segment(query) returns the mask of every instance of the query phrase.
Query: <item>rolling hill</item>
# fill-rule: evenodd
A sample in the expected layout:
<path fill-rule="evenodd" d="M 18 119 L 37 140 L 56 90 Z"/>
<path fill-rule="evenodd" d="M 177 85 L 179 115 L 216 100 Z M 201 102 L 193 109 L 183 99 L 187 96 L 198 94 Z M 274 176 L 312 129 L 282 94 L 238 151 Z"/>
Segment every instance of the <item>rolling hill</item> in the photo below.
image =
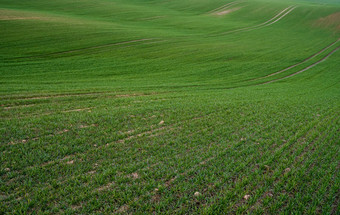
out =
<path fill-rule="evenodd" d="M 0 93 L 1 103 L 0 152 L 0 214 L 146 214 L 150 213 L 163 214 L 335 214 L 339 214 L 340 68 L 340 3 L 335 0 L 292 0 L 288 1 L 270 0 L 54 0 L 0 0 Z"/>

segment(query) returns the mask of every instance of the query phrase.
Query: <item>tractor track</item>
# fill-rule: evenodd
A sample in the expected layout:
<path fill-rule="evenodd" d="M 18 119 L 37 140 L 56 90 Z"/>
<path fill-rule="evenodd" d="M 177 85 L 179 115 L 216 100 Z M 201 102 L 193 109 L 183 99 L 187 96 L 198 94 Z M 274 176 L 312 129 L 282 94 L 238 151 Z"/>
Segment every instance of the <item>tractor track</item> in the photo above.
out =
<path fill-rule="evenodd" d="M 146 38 L 144 39 L 139 39 L 135 40 L 127 41 L 120 42 L 107 44 L 89 47 L 64 51 L 50 53 L 37 55 L 31 56 L 27 56 L 12 58 L 7 59 L 7 60 L 26 59 L 44 57 L 53 56 L 72 53 L 83 51 L 96 49 L 114 46 L 124 45 L 126 44 L 130 44 L 147 41 L 154 41 L 158 38 Z M 143 44 L 142 42 L 141 44 Z"/>
<path fill-rule="evenodd" d="M 276 23 L 289 14 L 297 7 L 295 6 L 290 6 L 281 11 L 276 15 L 272 18 L 260 24 L 258 24 L 254 26 L 247 27 L 233 30 L 212 35 L 215 36 L 220 36 L 233 33 L 250 31 L 269 26 Z"/>
<path fill-rule="evenodd" d="M 207 14 L 210 14 L 215 13 L 219 11 L 227 8 L 239 3 L 240 3 L 242 2 L 235 1 L 234 2 L 230 2 L 226 4 L 212 10 L 207 12 Z"/>
<path fill-rule="evenodd" d="M 269 75 L 253 79 L 249 80 L 250 81 L 258 80 L 273 76 L 281 73 L 296 67 L 318 56 L 323 53 L 327 50 L 333 46 L 338 42 L 340 41 L 340 37 L 338 40 L 332 43 L 331 44 L 324 48 L 320 51 L 307 58 L 301 62 L 288 67 L 284 69 L 274 73 L 269 74 Z"/>
<path fill-rule="evenodd" d="M 275 82 L 289 78 L 301 73 L 302 73 L 312 68 L 325 61 L 332 55 L 337 51 L 340 49 L 340 46 L 338 47 L 331 52 L 326 56 L 320 60 L 305 68 L 287 76 L 277 79 L 266 82 L 259 84 L 256 85 L 263 85 Z"/>

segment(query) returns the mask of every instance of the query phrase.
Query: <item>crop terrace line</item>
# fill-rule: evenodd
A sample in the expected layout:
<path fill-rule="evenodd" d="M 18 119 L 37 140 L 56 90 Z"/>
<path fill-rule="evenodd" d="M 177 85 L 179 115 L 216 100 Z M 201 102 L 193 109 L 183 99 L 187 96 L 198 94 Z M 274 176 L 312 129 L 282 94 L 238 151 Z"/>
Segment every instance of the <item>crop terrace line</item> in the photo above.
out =
<path fill-rule="evenodd" d="M 68 156 L 67 158 L 69 158 Z M 202 164 L 203 164 L 203 163 L 202 162 Z"/>
<path fill-rule="evenodd" d="M 314 123 L 311 123 L 309 127 L 311 128 L 307 130 L 305 134 L 304 132 L 299 139 L 300 139 L 305 135 L 313 130 L 313 126 L 317 123 L 316 122 L 312 122 Z M 282 144 L 282 145 L 274 150 L 274 152 L 278 153 L 282 153 L 279 151 L 283 151 L 282 152 L 285 150 L 280 150 L 285 146 L 287 146 L 287 144 Z M 214 155 L 210 157 L 200 163 L 200 164 L 204 164 L 210 161 L 211 160 L 216 158 L 216 156 L 217 155 Z M 184 172 L 185 173 L 180 173 L 182 174 L 180 175 L 185 174 L 189 171 L 195 168 L 196 167 L 194 166 L 199 166 L 199 164 L 195 165 L 193 166 L 195 167 L 190 168 L 189 170 Z M 291 137 L 287 142 L 289 145 L 289 142 L 294 142 L 294 138 L 296 137 Z M 217 156 L 218 156 L 224 153 L 222 152 Z"/>
<path fill-rule="evenodd" d="M 285 178 L 282 182 L 279 177 L 279 179 L 278 179 L 274 181 L 272 186 L 274 187 L 281 183 L 282 184 L 286 184 L 284 183 L 288 180 L 286 179 Z M 327 130 L 327 129 L 321 134 L 323 135 L 319 135 L 319 137 L 314 140 L 318 141 L 316 140 L 321 137 L 323 141 L 328 135 Z M 280 194 L 283 192 L 281 191 L 282 192 L 274 196 L 273 197 L 271 201 L 276 201 L 279 195 Z M 304 164 L 305 163 L 303 159 L 301 162 L 297 162 L 297 160 L 295 160 L 294 163 L 296 165 L 300 164 Z M 328 129 L 331 128 L 335 128 L 331 126 L 335 120 L 338 120 L 338 117 L 337 119 L 333 119 L 331 124 L 329 124 Z M 321 148 L 325 145 L 320 145 L 316 144 L 317 147 L 318 145 L 320 149 Z M 315 146 L 313 141 L 313 143 L 311 143 L 312 147 Z M 312 159 L 312 157 L 310 156 L 308 157 Z M 305 172 L 309 172 L 308 170 Z M 325 142 L 328 143 L 328 141 Z M 332 139 L 334 139 L 333 137 Z M 297 171 L 299 171 L 298 169 Z M 315 159 L 314 160 L 315 162 Z M 306 169 L 306 166 L 305 167 Z"/>
<path fill-rule="evenodd" d="M 315 128 L 316 122 L 314 122 L 310 124 L 308 131 L 307 131 L 304 133 L 302 135 L 298 140 L 294 141 L 294 137 L 291 138 L 292 142 L 291 145 L 293 145 L 311 133 Z M 277 153 L 277 156 L 274 157 L 281 157 L 278 155 L 280 155 L 286 150 L 279 150 L 283 147 L 281 146 L 280 145 L 279 149 L 275 149 L 273 152 L 273 153 Z M 243 178 L 238 178 L 234 180 L 234 185 L 242 182 L 243 180 Z M 238 203 L 233 204 L 235 205 L 235 204 L 239 206 L 246 202 L 242 199 L 241 198 L 238 202 Z M 211 202 L 209 205 L 216 203 L 217 202 Z M 251 163 L 250 161 L 247 165 L 249 166 Z M 323 122 L 326 121 L 324 118 Z M 326 132 L 322 133 L 325 134 L 325 133 Z M 252 160 L 252 159 L 253 158 L 249 159 Z M 281 144 L 284 145 L 286 144 Z M 297 147 L 299 146 L 294 146 Z M 289 140 L 288 142 L 290 142 Z M 213 192 L 212 190 L 211 192 Z M 240 197 L 242 197 L 241 195 Z M 269 160 L 270 162 L 270 159 Z"/>
<path fill-rule="evenodd" d="M 112 181 L 102 186 L 98 187 L 93 190 L 93 192 L 100 192 L 108 189 L 114 185 L 115 185 L 115 182 Z M 152 167 L 160 164 L 166 162 L 166 160 L 162 161 L 156 162 L 153 164 L 152 163 Z M 125 175 L 120 175 L 127 178 L 135 177 L 133 175 L 133 174 L 123 174 Z M 134 173 L 137 173 L 143 170 L 149 169 L 151 168 L 150 166 L 146 166 L 146 167 L 140 169 L 136 172 Z M 192 119 L 190 120 L 193 120 L 200 119 L 204 117 L 196 117 Z M 181 153 L 179 153 L 175 156 L 178 157 L 181 155 L 185 154 L 185 152 Z M 64 161 L 68 159 L 72 157 L 68 156 L 61 160 Z M 204 165 L 205 163 L 205 161 L 201 162 L 200 161 L 200 165 Z M 70 179 L 66 180 L 68 181 L 72 179 L 76 178 L 76 176 L 74 176 Z M 141 197 L 145 195 L 143 195 L 138 198 L 134 200 L 137 201 Z M 197 148 L 196 149 L 195 151 L 199 151 L 201 149 Z M 152 137 L 152 134 L 151 136 L 148 137 Z M 50 164 L 51 162 L 47 163 Z"/>
<path fill-rule="evenodd" d="M 222 150 L 219 154 L 210 156 L 206 158 L 202 161 L 192 166 L 188 169 L 179 174 L 179 175 L 184 176 L 188 174 L 191 171 L 195 169 L 200 166 L 204 165 L 220 156 L 228 149 L 224 149 L 226 150 Z M 168 187 L 172 186 L 175 181 L 176 181 L 177 177 L 176 175 L 175 177 L 168 180 L 164 182 L 164 187 Z M 150 192 L 152 195 L 156 195 L 156 190 L 154 190 Z M 136 201 L 146 195 L 143 195 L 134 200 Z M 250 163 L 252 159 L 253 158 L 249 158 Z M 279 150 L 280 149 L 276 149 L 275 151 Z M 236 166 L 241 166 L 239 165 L 238 165 Z"/>
<path fill-rule="evenodd" d="M 215 156 L 211 156 L 213 157 L 208 157 L 208 158 L 194 165 L 190 168 L 179 174 L 183 176 L 185 175 L 190 171 L 191 171 L 199 166 L 205 165 L 206 163 L 215 158 Z M 136 202 L 147 195 L 148 194 L 152 195 L 153 196 L 157 195 L 157 190 L 153 189 L 154 190 L 150 190 L 147 194 L 141 195 L 135 198 L 133 201 Z M 164 181 L 164 187 L 170 187 L 172 184 L 177 178 L 177 176 L 166 181 Z M 111 188 L 109 187 L 115 183 L 113 182 L 111 182 L 103 186 L 98 189 L 93 190 L 96 191 L 101 191 L 106 189 L 107 188 Z M 158 165 L 161 163 L 163 163 L 167 161 L 163 161 L 161 162 L 157 162 L 153 165 Z M 193 151 L 195 152 L 199 151 L 199 148 Z M 129 177 L 129 175 L 124 176 L 127 177 Z M 146 169 L 148 168 L 144 168 L 142 169 Z M 179 156 L 177 155 L 176 155 L 177 157 Z M 101 189 L 102 188 L 104 189 Z"/>
<path fill-rule="evenodd" d="M 311 132 L 313 131 L 315 124 L 316 126 L 317 120 L 315 120 L 311 123 L 310 123 L 307 129 L 302 129 L 305 131 L 300 132 L 301 134 L 297 140 L 295 140 L 295 136 L 290 137 L 290 139 L 285 143 L 281 145 L 277 148 L 271 153 L 275 153 L 277 155 L 274 157 L 280 157 L 281 154 L 287 150 L 283 150 L 283 148 L 286 149 L 291 148 L 294 144 L 295 143 L 302 139 Z M 253 157 L 249 158 L 251 159 L 248 159 L 249 161 L 247 165 L 249 166 L 252 162 Z M 242 181 L 243 180 L 239 178 L 234 180 L 238 181 L 237 182 L 237 183 Z M 239 165 L 235 166 L 237 167 L 241 166 Z M 245 168 L 244 166 L 243 170 Z M 328 112 L 330 112 L 329 110 Z M 211 192 L 213 192 L 212 190 Z"/>
<path fill-rule="evenodd" d="M 326 130 L 321 134 L 317 135 L 316 136 L 311 143 L 304 147 L 304 148 L 300 155 L 298 155 L 298 157 L 288 165 L 290 168 L 298 166 L 296 165 L 302 163 L 303 163 L 303 161 L 299 162 L 299 158 L 304 157 L 308 150 L 309 149 L 314 146 L 315 146 L 316 141 L 317 141 L 320 139 L 324 140 L 327 136 L 328 134 Z M 248 208 L 249 213 L 250 212 L 252 212 L 256 206 L 259 206 L 264 198 L 270 193 L 270 189 L 265 189 L 261 197 L 259 197 L 255 203 L 254 202 L 250 208 Z M 281 180 L 281 178 L 280 176 L 276 178 L 276 179 L 270 186 L 271 188 L 278 184 Z M 309 135 L 313 130 L 316 130 L 316 127 L 313 127 L 312 129 L 308 131 L 308 132 L 305 136 Z M 338 118 L 334 118 L 328 127 L 331 127 L 336 119 Z M 325 120 L 327 123 L 331 120 L 329 119 L 323 119 L 321 125 Z M 300 139 L 295 142 L 297 143 L 304 139 L 304 138 L 301 137 Z M 271 172 L 270 176 L 274 176 L 274 172 Z M 263 183 L 259 184 L 262 185 L 262 184 Z M 251 191 L 254 192 L 254 190 Z"/>
<path fill-rule="evenodd" d="M 320 142 L 325 142 L 323 141 L 327 138 L 325 137 L 329 137 L 329 134 L 327 129 L 325 129 L 320 135 L 315 138 L 314 138 L 312 142 L 306 146 L 302 152 L 295 160 L 295 162 L 297 162 L 302 158 L 308 153 L 308 149 L 315 146 L 320 146 L 316 144 L 317 141 L 321 139 L 322 141 Z M 340 117 L 335 117 L 336 116 L 340 116 L 339 113 L 337 113 L 335 114 L 333 119 L 328 119 L 327 123 L 328 127 L 326 128 L 333 128 L 335 122 L 339 121 Z M 305 158 L 298 163 L 304 164 L 306 160 Z"/>

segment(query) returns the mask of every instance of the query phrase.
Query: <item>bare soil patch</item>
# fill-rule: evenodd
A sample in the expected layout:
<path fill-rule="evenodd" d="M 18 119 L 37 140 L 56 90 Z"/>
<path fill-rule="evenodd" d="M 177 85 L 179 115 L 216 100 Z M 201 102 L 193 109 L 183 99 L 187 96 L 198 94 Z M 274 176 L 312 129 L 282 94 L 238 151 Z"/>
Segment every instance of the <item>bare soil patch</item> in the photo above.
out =
<path fill-rule="evenodd" d="M 321 18 L 316 21 L 314 25 L 318 27 L 327 28 L 331 28 L 337 30 L 335 31 L 340 31 L 340 12 L 337 12 L 325 17 L 323 17 Z"/>
<path fill-rule="evenodd" d="M 221 16 L 229 14 L 240 9 L 241 9 L 241 7 L 238 7 L 234 8 L 218 12 L 215 13 L 216 15 Z"/>
<path fill-rule="evenodd" d="M 15 20 L 40 20 L 43 18 L 39 17 L 24 17 L 8 16 L 0 16 L 0 20 L 4 21 Z"/>
<path fill-rule="evenodd" d="M 16 11 L 4 9 L 0 9 L 0 21 L 20 20 L 44 20 L 44 18 L 42 17 L 36 16 L 32 16 L 32 14 L 27 13 L 23 13 Z"/>

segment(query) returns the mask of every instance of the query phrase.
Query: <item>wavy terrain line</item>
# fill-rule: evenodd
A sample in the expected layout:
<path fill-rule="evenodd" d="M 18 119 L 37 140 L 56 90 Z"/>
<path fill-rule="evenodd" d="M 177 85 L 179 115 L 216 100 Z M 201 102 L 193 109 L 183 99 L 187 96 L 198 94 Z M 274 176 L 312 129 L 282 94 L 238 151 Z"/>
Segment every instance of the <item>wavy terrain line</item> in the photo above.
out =
<path fill-rule="evenodd" d="M 66 51 L 55 52 L 51 53 L 44 54 L 32 56 L 26 56 L 22 57 L 12 58 L 10 59 L 24 59 L 38 57 L 43 57 L 56 55 L 63 54 L 72 53 L 87 50 L 102 48 L 106 47 L 122 45 L 134 43 L 146 41 L 153 41 L 157 39 L 155 38 L 146 38 L 144 39 L 140 39 L 128 41 L 126 41 L 115 43 L 108 44 L 95 46 L 83 48 L 70 50 Z"/>
<path fill-rule="evenodd" d="M 289 78 L 306 71 L 312 68 L 325 61 L 332 55 L 337 51 L 340 49 L 340 47 L 338 47 L 335 49 L 326 56 L 320 60 L 313 64 L 299 71 L 289 75 L 282 78 L 277 79 L 266 82 L 259 84 L 257 85 L 262 85 L 271 83 L 282 80 Z"/>
<path fill-rule="evenodd" d="M 322 49 L 322 50 L 307 58 L 301 62 L 288 67 L 284 69 L 274 73 L 261 77 L 253 79 L 249 80 L 251 81 L 258 80 L 273 76 L 279 74 L 296 67 L 304 63 L 309 61 L 317 56 L 318 56 L 323 53 L 330 48 L 340 41 L 340 37 L 338 40 L 332 43 L 326 47 Z"/>

